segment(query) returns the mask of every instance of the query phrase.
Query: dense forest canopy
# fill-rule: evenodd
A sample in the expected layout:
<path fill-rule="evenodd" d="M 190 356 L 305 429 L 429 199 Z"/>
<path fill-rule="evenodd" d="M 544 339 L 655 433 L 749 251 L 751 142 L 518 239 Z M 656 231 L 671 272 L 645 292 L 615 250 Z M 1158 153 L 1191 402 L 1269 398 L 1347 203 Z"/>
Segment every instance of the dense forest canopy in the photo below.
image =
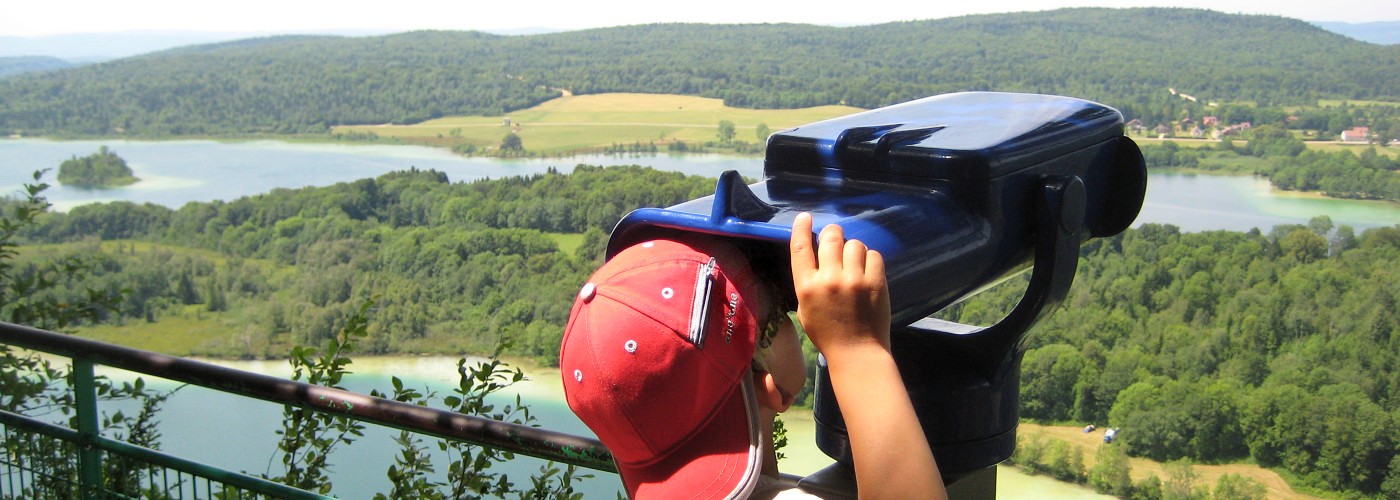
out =
<path fill-rule="evenodd" d="M 801 25 L 645 25 L 526 36 L 498 36 L 475 32 L 418 32 L 363 38 L 312 36 L 275 37 L 184 48 L 63 71 L 0 80 L 0 131 L 35 134 L 187 134 L 321 132 L 340 124 L 409 123 L 447 115 L 492 115 L 537 104 L 562 93 L 643 92 L 719 97 L 734 106 L 784 108 L 840 103 L 871 108 L 934 94 L 970 90 L 1022 91 L 1071 95 L 1113 104 L 1131 117 L 1169 102 L 1168 87 L 1209 100 L 1282 104 L 1315 103 L 1318 98 L 1400 100 L 1400 47 L 1363 43 L 1287 18 L 1225 14 L 1200 10 L 1154 9 L 1070 9 L 1045 12 L 986 15 L 842 28 Z"/>

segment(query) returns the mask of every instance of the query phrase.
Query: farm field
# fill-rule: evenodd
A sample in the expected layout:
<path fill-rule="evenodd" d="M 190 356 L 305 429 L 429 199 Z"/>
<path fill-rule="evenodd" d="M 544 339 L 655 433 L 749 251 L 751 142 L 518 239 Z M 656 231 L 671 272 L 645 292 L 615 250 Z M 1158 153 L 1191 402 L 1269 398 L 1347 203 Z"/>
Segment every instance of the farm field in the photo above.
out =
<path fill-rule="evenodd" d="M 508 132 L 515 131 L 528 151 L 544 154 L 595 151 L 615 144 L 654 143 L 662 150 L 675 140 L 694 145 L 717 140 L 718 124 L 722 119 L 735 123 L 735 141 L 758 143 L 757 128 L 764 124 L 772 131 L 858 112 L 863 109 L 846 106 L 823 106 L 810 108 L 775 110 L 726 107 L 720 99 L 673 95 L 614 93 L 580 96 L 566 95 L 531 108 L 512 112 L 505 116 L 464 116 L 440 118 L 413 125 L 336 126 L 331 133 L 355 139 L 369 137 L 444 147 L 472 145 L 481 150 L 496 147 Z"/>

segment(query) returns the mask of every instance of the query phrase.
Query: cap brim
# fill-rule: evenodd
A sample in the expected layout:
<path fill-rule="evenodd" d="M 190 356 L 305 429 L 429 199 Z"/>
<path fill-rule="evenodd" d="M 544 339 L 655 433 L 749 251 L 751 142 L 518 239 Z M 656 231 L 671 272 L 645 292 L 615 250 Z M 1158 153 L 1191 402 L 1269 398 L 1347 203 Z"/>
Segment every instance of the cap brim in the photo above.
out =
<path fill-rule="evenodd" d="M 757 404 L 751 384 L 747 379 L 741 379 L 740 390 L 733 391 L 715 417 L 686 444 L 661 461 L 643 466 L 617 465 L 631 499 L 713 498 L 748 498 L 757 482 L 761 467 L 761 451 Z"/>

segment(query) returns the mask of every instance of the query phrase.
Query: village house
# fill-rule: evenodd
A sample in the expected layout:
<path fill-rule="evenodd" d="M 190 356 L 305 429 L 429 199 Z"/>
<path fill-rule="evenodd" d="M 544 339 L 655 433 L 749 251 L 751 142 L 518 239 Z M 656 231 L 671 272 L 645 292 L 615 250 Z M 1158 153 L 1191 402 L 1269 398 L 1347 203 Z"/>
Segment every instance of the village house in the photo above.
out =
<path fill-rule="evenodd" d="M 1214 116 L 1206 116 L 1202 118 L 1202 126 L 1207 128 L 1212 127 L 1218 126 L 1219 122 L 1218 117 Z"/>
<path fill-rule="evenodd" d="M 1369 128 L 1359 126 L 1342 132 L 1341 135 L 1341 140 L 1344 142 L 1365 142 L 1369 140 Z"/>
<path fill-rule="evenodd" d="M 1243 132 L 1252 128 L 1251 122 L 1244 122 L 1235 125 L 1231 125 L 1219 130 L 1212 137 L 1217 138 L 1239 135 Z"/>

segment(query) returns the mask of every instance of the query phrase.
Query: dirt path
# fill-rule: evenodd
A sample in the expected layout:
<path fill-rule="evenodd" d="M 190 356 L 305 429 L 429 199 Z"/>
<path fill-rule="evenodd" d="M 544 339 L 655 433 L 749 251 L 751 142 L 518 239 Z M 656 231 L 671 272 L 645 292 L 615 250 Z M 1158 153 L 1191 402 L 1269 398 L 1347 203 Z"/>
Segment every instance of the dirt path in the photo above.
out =
<path fill-rule="evenodd" d="M 1211 488 L 1220 477 L 1226 474 L 1234 474 L 1255 480 L 1266 486 L 1269 499 L 1322 499 L 1294 491 L 1278 474 L 1254 465 L 1244 464 L 1228 464 L 1226 465 L 1193 465 L 1198 485 L 1207 485 Z M 1096 451 L 1103 443 L 1103 428 L 1089 433 L 1084 433 L 1082 428 L 1066 426 L 1045 426 L 1022 422 L 1017 433 L 1027 437 L 1041 433 L 1046 437 L 1066 442 L 1080 449 L 1084 457 L 1086 470 L 1096 463 Z M 1135 482 L 1154 474 L 1161 479 L 1165 479 L 1168 475 L 1165 464 L 1141 458 L 1130 458 L 1130 475 Z"/>

